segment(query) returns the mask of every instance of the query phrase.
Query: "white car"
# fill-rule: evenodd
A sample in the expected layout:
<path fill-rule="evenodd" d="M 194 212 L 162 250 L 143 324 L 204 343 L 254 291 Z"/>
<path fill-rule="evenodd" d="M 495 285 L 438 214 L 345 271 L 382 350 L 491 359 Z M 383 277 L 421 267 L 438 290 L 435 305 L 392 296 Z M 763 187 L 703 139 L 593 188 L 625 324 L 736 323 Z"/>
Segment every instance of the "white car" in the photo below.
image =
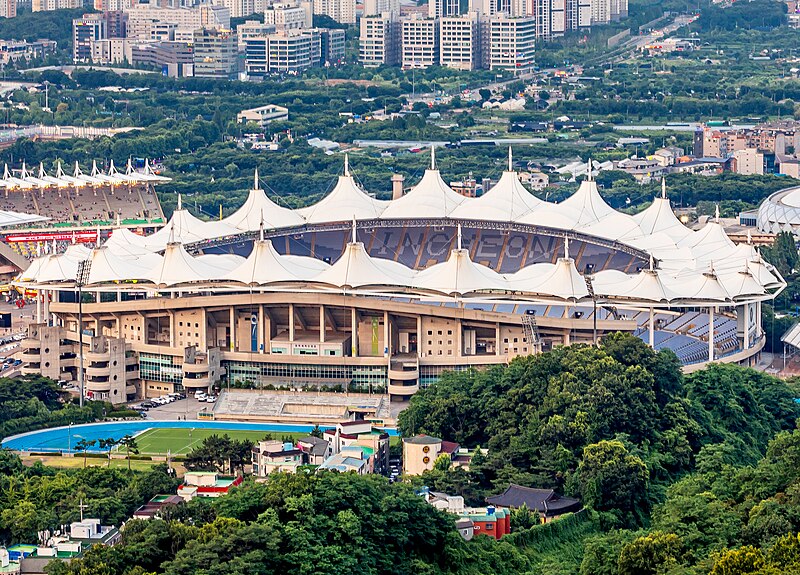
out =
<path fill-rule="evenodd" d="M 214 403 L 217 399 L 217 397 L 212 395 L 213 396 L 208 396 L 205 398 L 205 402 L 210 403 Z"/>

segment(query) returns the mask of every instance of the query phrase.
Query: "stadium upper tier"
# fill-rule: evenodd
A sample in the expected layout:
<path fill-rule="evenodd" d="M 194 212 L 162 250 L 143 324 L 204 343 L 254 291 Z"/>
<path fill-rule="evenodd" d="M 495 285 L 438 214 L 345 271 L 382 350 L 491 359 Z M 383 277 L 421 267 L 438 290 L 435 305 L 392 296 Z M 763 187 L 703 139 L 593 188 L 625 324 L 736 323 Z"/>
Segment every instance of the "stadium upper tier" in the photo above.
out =
<path fill-rule="evenodd" d="M 757 216 L 757 226 L 759 230 L 770 233 L 788 232 L 796 235 L 800 234 L 800 187 L 792 187 L 773 193 L 760 205 Z"/>
<path fill-rule="evenodd" d="M 610 304 L 688 306 L 721 305 L 770 299 L 786 285 L 779 273 L 749 244 L 734 245 L 716 220 L 696 232 L 687 228 L 675 217 L 665 193 L 635 217 L 615 211 L 602 200 L 595 181 L 585 180 L 571 197 L 559 204 L 542 201 L 526 191 L 510 166 L 494 187 L 478 199 L 466 198 L 453 191 L 442 179 L 433 162 L 417 185 L 399 199 L 380 202 L 358 187 L 347 166 L 332 192 L 316 204 L 295 211 L 275 205 L 255 183 L 244 206 L 222 221 L 200 221 L 180 204 L 164 229 L 144 238 L 124 229 L 116 230 L 105 245 L 90 251 L 72 245 L 65 253 L 40 257 L 17 279 L 22 285 L 72 289 L 79 260 L 91 260 L 88 289 L 202 291 L 216 290 L 311 291 L 409 295 L 420 298 L 452 298 L 534 300 L 565 302 L 598 301 Z M 222 247 L 249 243 L 259 234 L 247 258 L 231 253 L 209 253 Z M 504 248 L 498 257 L 489 257 L 481 248 L 493 237 Z M 411 230 L 418 230 L 421 238 L 405 255 L 400 254 Z M 506 260 L 508 242 L 518 237 L 517 257 Z M 437 246 L 435 258 L 423 258 L 421 244 Z"/>
<path fill-rule="evenodd" d="M 0 183 L 0 209 L 37 215 L 31 222 L 16 222 L 8 225 L 24 225 L 38 221 L 49 220 L 49 225 L 112 225 L 117 219 L 126 225 L 161 225 L 164 221 L 164 215 L 153 187 L 170 179 L 154 173 L 147 161 L 142 172 L 134 170 L 129 160 L 124 173 L 117 171 L 112 160 L 107 171 L 102 172 L 94 161 L 88 174 L 84 174 L 77 162 L 70 175 L 66 174 L 59 163 L 53 175 L 47 173 L 41 163 L 36 171 L 23 164 L 20 170 L 13 172 L 6 165 Z"/>

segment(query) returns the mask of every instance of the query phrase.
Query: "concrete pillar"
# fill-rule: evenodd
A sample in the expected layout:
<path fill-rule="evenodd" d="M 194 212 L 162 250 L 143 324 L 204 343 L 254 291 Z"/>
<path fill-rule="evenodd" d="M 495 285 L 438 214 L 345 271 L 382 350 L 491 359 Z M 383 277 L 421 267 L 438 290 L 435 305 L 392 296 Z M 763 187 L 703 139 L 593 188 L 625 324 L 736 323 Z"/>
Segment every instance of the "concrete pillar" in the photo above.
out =
<path fill-rule="evenodd" d="M 571 337 L 570 330 L 565 330 L 563 338 L 564 345 L 568 346 L 571 342 Z"/>
<path fill-rule="evenodd" d="M 357 311 L 355 307 L 351 307 L 351 353 L 352 357 L 358 357 L 358 336 L 357 315 Z"/>
<path fill-rule="evenodd" d="M 390 337 L 391 337 L 388 311 L 384 311 L 384 337 L 383 335 L 384 343 L 384 348 L 383 352 L 385 357 L 390 357 L 391 355 L 390 343 L 391 343 Z"/>
<path fill-rule="evenodd" d="M 121 302 L 122 300 L 122 294 L 121 290 L 118 290 L 117 292 L 117 296 L 116 300 L 117 302 Z"/>
<path fill-rule="evenodd" d="M 744 332 L 743 336 L 744 342 L 744 349 L 749 349 L 750 345 L 749 328 L 749 303 L 745 303 L 743 307 L 744 320 L 743 320 L 742 324 L 744 327 Z"/>
<path fill-rule="evenodd" d="M 461 357 L 463 354 L 463 329 L 462 322 L 459 318 L 456 321 L 456 327 L 455 334 L 456 336 L 455 340 L 457 351 L 456 357 Z"/>
<path fill-rule="evenodd" d="M 708 344 L 708 361 L 713 363 L 714 359 L 714 313 L 715 311 L 713 306 L 709 306 L 709 321 Z"/>
<path fill-rule="evenodd" d="M 258 344 L 258 353 L 261 354 L 265 353 L 266 346 L 265 341 L 265 330 L 264 313 L 264 309 L 263 305 L 258 305 L 258 327 L 257 325 L 258 332 L 257 336 Z"/>
<path fill-rule="evenodd" d="M 50 291 L 48 290 L 43 290 L 43 322 L 48 325 L 50 324 L 50 313 L 49 309 L 50 307 L 49 303 Z"/>
<path fill-rule="evenodd" d="M 36 323 L 42 323 L 42 298 L 44 293 L 43 290 L 37 290 L 37 296 L 36 303 L 37 301 L 36 314 Z"/>
<path fill-rule="evenodd" d="M 319 343 L 325 343 L 326 335 L 326 331 L 325 305 L 320 305 L 319 334 Z"/>
<path fill-rule="evenodd" d="M 295 325 L 294 308 L 294 304 L 289 304 L 288 314 L 289 330 L 289 341 L 290 343 L 294 341 L 295 333 Z"/>
<path fill-rule="evenodd" d="M 649 346 L 654 349 L 654 340 L 655 318 L 654 309 L 652 306 L 649 311 L 649 325 L 648 329 L 649 333 Z"/>
<path fill-rule="evenodd" d="M 424 354 L 423 349 L 423 344 L 422 321 L 422 316 L 417 316 L 417 351 L 418 357 L 423 357 Z"/>
<path fill-rule="evenodd" d="M 236 316 L 235 307 L 231 306 L 229 309 L 230 340 L 230 351 L 236 351 Z"/>
<path fill-rule="evenodd" d="M 495 354 L 498 356 L 502 355 L 502 349 L 501 332 L 500 323 L 496 321 L 495 328 L 495 335 L 496 345 Z"/>
<path fill-rule="evenodd" d="M 171 349 L 176 347 L 176 341 L 175 334 L 176 336 L 175 323 L 175 318 L 173 312 L 167 312 L 169 319 L 169 341 Z"/>

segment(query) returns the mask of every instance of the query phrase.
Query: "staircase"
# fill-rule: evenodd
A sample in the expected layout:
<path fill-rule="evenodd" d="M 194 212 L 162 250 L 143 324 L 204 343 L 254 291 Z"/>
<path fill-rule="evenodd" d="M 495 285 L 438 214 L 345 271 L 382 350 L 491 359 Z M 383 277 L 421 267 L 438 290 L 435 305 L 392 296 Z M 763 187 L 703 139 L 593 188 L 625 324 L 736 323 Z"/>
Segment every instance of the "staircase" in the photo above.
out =
<path fill-rule="evenodd" d="M 535 314 L 526 314 L 522 316 L 522 326 L 524 335 L 528 342 L 530 342 L 530 346 L 534 353 L 541 353 L 542 345 Z"/>

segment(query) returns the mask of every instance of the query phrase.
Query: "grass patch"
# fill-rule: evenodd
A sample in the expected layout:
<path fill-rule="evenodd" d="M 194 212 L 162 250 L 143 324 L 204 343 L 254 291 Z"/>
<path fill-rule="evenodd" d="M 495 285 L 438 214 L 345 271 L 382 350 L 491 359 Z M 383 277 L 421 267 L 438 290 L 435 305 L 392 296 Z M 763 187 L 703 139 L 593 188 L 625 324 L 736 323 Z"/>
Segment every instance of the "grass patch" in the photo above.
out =
<path fill-rule="evenodd" d="M 213 435 L 221 436 L 226 434 L 234 440 L 249 440 L 255 442 L 263 439 L 267 434 L 271 434 L 274 439 L 280 440 L 286 437 L 291 437 L 292 442 L 309 434 L 307 433 L 272 432 L 253 430 L 240 430 L 206 429 L 197 428 L 193 429 L 183 428 L 179 429 L 153 428 L 142 433 L 136 437 L 139 453 L 147 455 L 165 455 L 169 453 L 173 455 L 184 455 L 203 442 L 203 440 Z M 116 448 L 118 452 L 124 453 L 125 449 L 122 445 Z"/>
<path fill-rule="evenodd" d="M 32 465 L 37 461 L 48 467 L 63 469 L 79 469 L 84 467 L 84 460 L 82 456 L 77 455 L 73 457 L 49 456 L 31 456 L 22 458 L 23 464 L 28 465 Z M 163 462 L 132 460 L 130 466 L 132 470 L 143 471 L 149 470 L 152 467 Z M 107 459 L 87 458 L 86 467 L 105 467 L 109 463 Z M 123 459 L 112 459 L 110 462 L 110 468 L 128 469 L 128 461 Z"/>

